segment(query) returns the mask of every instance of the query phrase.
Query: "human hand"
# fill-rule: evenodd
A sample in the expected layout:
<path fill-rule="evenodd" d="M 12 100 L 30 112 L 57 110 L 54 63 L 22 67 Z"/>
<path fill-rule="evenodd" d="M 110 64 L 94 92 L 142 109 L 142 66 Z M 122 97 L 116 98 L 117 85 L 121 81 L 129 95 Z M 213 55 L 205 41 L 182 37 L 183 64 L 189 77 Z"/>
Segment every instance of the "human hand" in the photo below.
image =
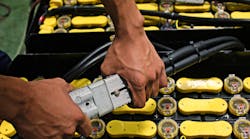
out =
<path fill-rule="evenodd" d="M 134 107 L 143 107 L 147 99 L 152 96 L 158 96 L 159 88 L 167 85 L 167 79 L 165 71 L 165 66 L 155 49 L 151 43 L 148 39 L 143 30 L 142 34 L 138 35 L 137 33 L 121 36 L 123 37 L 116 37 L 113 42 L 112 46 L 109 49 L 104 61 L 101 66 L 101 70 L 104 75 L 109 75 L 117 73 L 118 74 L 127 81 L 130 90 L 132 94 L 133 102 Z"/>
<path fill-rule="evenodd" d="M 83 135 L 88 136 L 91 132 L 91 126 L 90 121 L 87 116 L 83 114 L 79 107 L 73 102 L 68 94 L 73 88 L 62 79 L 58 78 L 53 79 L 48 79 L 28 82 L 27 95 L 29 95 L 25 105 L 24 109 L 20 112 L 14 117 L 13 122 L 17 130 L 19 135 L 25 139 L 53 139 L 72 138 L 76 130 Z"/>

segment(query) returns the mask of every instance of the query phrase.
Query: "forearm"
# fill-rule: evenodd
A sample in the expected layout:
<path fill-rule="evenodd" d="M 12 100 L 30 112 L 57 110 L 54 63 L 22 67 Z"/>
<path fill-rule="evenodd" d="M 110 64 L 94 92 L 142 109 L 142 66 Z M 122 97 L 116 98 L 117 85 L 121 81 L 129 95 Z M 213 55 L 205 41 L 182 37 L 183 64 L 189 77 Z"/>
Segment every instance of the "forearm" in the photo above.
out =
<path fill-rule="evenodd" d="M 25 89 L 28 89 L 28 83 L 18 78 L 7 76 L 0 75 L 0 117 L 1 118 L 8 120 L 12 120 L 15 116 L 16 117 L 19 112 L 24 110 L 26 99 L 27 101 L 28 96 L 25 92 Z"/>
<path fill-rule="evenodd" d="M 143 26 L 144 18 L 141 14 L 136 5 L 134 0 L 102 0 L 102 2 L 104 5 L 106 9 L 106 10 L 111 17 L 115 27 L 116 33 L 116 37 L 125 36 L 123 35 L 134 37 L 134 35 L 140 35 L 145 33 L 143 29 Z"/>

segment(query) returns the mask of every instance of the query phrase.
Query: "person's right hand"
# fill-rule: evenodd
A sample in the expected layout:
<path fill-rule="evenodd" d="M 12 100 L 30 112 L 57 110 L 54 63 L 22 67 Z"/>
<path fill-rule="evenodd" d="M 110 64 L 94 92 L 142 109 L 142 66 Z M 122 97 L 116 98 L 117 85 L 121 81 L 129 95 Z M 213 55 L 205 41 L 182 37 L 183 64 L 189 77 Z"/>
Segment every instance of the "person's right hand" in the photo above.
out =
<path fill-rule="evenodd" d="M 25 108 L 15 116 L 12 122 L 17 130 L 18 134 L 25 139 L 53 139 L 72 138 L 75 131 L 77 131 L 84 136 L 88 136 L 91 132 L 91 126 L 89 118 L 83 114 L 79 107 L 73 102 L 68 94 L 73 88 L 62 79 L 56 78 L 54 79 L 48 79 L 28 82 L 27 95 L 29 95 L 25 105 Z"/>

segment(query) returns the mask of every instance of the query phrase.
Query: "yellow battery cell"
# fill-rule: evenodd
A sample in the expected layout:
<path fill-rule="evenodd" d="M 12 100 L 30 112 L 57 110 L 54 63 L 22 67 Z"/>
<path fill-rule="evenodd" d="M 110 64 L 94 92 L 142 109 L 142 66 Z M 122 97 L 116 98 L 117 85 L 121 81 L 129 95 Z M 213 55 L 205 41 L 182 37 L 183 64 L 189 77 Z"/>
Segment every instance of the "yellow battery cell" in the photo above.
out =
<path fill-rule="evenodd" d="M 176 83 L 176 88 L 179 92 L 184 93 L 188 93 L 195 92 L 199 93 L 206 92 L 213 93 L 217 93 L 221 92 L 221 91 L 223 87 L 223 83 L 221 79 L 217 77 L 205 78 L 191 78 L 181 77 L 183 78 L 179 78 Z"/>
<path fill-rule="evenodd" d="M 70 83 L 71 86 L 72 84 L 73 88 L 78 89 L 76 88 L 81 88 L 91 84 L 91 81 L 90 80 L 86 78 L 81 78 L 83 79 L 75 79 L 71 82 Z"/>
<path fill-rule="evenodd" d="M 250 19 L 250 12 L 245 12 L 235 11 L 231 13 L 231 18 L 234 19 Z"/>
<path fill-rule="evenodd" d="M 157 3 L 139 3 L 141 4 L 136 4 L 138 9 L 141 10 L 147 10 L 154 11 L 158 11 L 158 7 Z"/>
<path fill-rule="evenodd" d="M 207 1 L 205 1 L 204 4 L 200 5 L 183 4 L 175 4 L 174 7 L 175 12 L 180 12 L 178 13 L 183 12 L 188 12 L 186 13 L 193 12 L 206 12 L 210 11 L 210 3 Z"/>
<path fill-rule="evenodd" d="M 180 125 L 180 130 L 181 134 L 187 138 L 227 138 L 231 135 L 232 131 L 232 127 L 231 124 L 226 121 L 208 121 L 210 122 L 193 121 L 188 120 L 183 122 Z"/>
<path fill-rule="evenodd" d="M 243 97 L 242 97 L 239 95 L 234 95 L 229 101 L 229 109 L 230 113 L 236 116 L 243 116 L 247 114 L 249 110 L 249 104 L 247 100 Z"/>
<path fill-rule="evenodd" d="M 105 123 L 102 119 L 91 119 L 92 131 L 89 137 L 94 138 L 92 139 L 97 139 L 103 137 L 103 136 L 105 133 L 106 124 Z"/>
<path fill-rule="evenodd" d="M 157 128 L 158 126 L 157 130 L 158 128 L 158 134 L 161 138 L 166 139 L 172 139 L 176 137 L 178 135 L 179 129 L 177 122 L 169 118 L 164 118 L 166 119 L 163 119 L 159 122 Z"/>
<path fill-rule="evenodd" d="M 69 33 L 80 33 L 93 32 L 105 32 L 105 29 L 101 28 L 91 28 L 89 29 L 73 29 L 69 30 Z"/>
<path fill-rule="evenodd" d="M 250 93 L 250 77 L 246 77 L 243 81 L 243 87 L 245 92 Z"/>
<path fill-rule="evenodd" d="M 43 24 L 48 26 L 55 27 L 57 24 L 57 20 L 55 16 L 49 16 L 51 17 L 46 17 L 44 20 Z"/>
<path fill-rule="evenodd" d="M 72 25 L 77 28 L 86 27 L 105 27 L 107 25 L 108 21 L 107 17 L 105 16 L 99 15 L 101 16 L 76 16 L 72 18 Z"/>
<path fill-rule="evenodd" d="M 226 113 L 227 111 L 228 106 L 227 102 L 223 99 L 221 98 L 203 99 L 184 98 L 183 98 L 178 102 L 178 108 L 179 112 L 180 112 L 184 115 L 199 114 L 203 115 L 208 114 L 222 115 Z"/>
<path fill-rule="evenodd" d="M 144 30 L 147 31 L 154 31 L 161 30 L 156 26 L 147 26 L 149 27 L 144 27 Z"/>
<path fill-rule="evenodd" d="M 54 32 L 54 30 L 51 30 L 43 29 L 39 31 L 38 34 L 50 34 Z"/>
<path fill-rule="evenodd" d="M 160 114 L 162 114 L 164 116 L 170 116 L 174 114 L 176 112 L 177 108 L 177 104 L 176 100 L 172 97 L 168 96 L 163 96 L 163 97 L 159 99 L 157 104 L 157 108 Z"/>
<path fill-rule="evenodd" d="M 55 6 L 59 7 L 63 6 L 63 0 L 50 0 L 49 4 L 51 7 Z"/>
<path fill-rule="evenodd" d="M 60 16 L 57 20 L 57 27 L 60 28 L 65 28 L 65 29 L 70 27 L 71 25 L 71 18 L 67 15 L 62 15 L 64 16 Z"/>
<path fill-rule="evenodd" d="M 233 132 L 236 138 L 241 139 L 250 139 L 250 121 L 244 118 L 240 118 L 234 122 L 233 128 Z"/>
<path fill-rule="evenodd" d="M 106 129 L 106 130 L 109 136 L 113 138 L 122 138 L 120 137 L 135 138 L 137 137 L 142 138 L 152 138 L 156 135 L 157 131 L 157 127 L 155 123 L 154 122 L 149 120 L 141 121 L 126 121 L 116 120 L 112 120 L 107 124 Z"/>
<path fill-rule="evenodd" d="M 77 4 L 77 0 L 64 0 L 64 4 L 67 5 L 72 5 L 70 6 L 75 5 Z"/>
<path fill-rule="evenodd" d="M 122 106 L 117 108 L 118 109 L 113 110 L 112 113 L 116 115 L 125 114 L 132 114 L 130 115 L 138 114 L 147 115 L 151 115 L 155 112 L 156 108 L 156 101 L 154 99 L 150 98 L 149 98 L 146 103 L 144 107 L 142 108 L 132 108 L 127 105 Z"/>
<path fill-rule="evenodd" d="M 232 12 L 235 11 L 250 11 L 250 5 L 248 4 L 241 3 L 231 2 L 226 2 L 225 5 L 226 5 L 226 9 Z"/>
<path fill-rule="evenodd" d="M 39 29 L 40 27 L 40 30 L 52 30 L 53 32 L 54 28 L 55 27 L 44 24 L 41 24 L 43 25 L 40 25 Z"/>
<path fill-rule="evenodd" d="M 243 83 L 241 79 L 237 76 L 234 74 L 229 74 L 228 77 L 227 76 L 224 80 L 224 89 L 227 93 L 234 94 L 240 93 L 243 89 Z"/>
<path fill-rule="evenodd" d="M 16 131 L 13 125 L 5 120 L 3 120 L 0 126 L 0 134 L 2 134 L 8 137 L 11 137 L 15 135 L 16 133 Z"/>
<path fill-rule="evenodd" d="M 57 28 L 56 31 L 55 29 L 53 33 L 67 33 L 67 30 L 63 28 Z"/>
<path fill-rule="evenodd" d="M 95 4 L 101 3 L 100 2 L 100 0 L 77 0 L 77 2 L 81 5 Z"/>
<path fill-rule="evenodd" d="M 12 139 L 8 137 L 0 133 L 0 139 Z"/>
<path fill-rule="evenodd" d="M 213 29 L 216 27 L 212 26 L 192 26 L 184 22 L 182 22 L 178 20 L 175 23 L 177 29 Z M 194 17 L 207 18 L 214 18 L 214 15 L 210 12 L 203 12 L 201 13 L 179 13 L 179 15 L 184 16 Z"/>
<path fill-rule="evenodd" d="M 175 89 L 175 80 L 173 78 L 169 77 L 167 77 L 167 87 L 164 87 L 159 90 L 160 93 L 163 94 L 171 94 Z"/>

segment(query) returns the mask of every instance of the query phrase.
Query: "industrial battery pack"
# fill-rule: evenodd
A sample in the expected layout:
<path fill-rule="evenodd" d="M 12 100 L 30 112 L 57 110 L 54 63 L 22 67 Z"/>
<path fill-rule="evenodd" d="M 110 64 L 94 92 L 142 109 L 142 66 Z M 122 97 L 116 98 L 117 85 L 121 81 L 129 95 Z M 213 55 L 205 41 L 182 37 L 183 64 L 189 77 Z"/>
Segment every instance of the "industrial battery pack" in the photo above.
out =
<path fill-rule="evenodd" d="M 173 139 L 208 138 L 250 139 L 250 116 L 249 112 L 250 92 L 250 66 L 249 62 L 250 56 L 250 41 L 248 35 L 250 31 L 250 13 L 249 3 L 243 3 L 217 1 L 169 0 L 136 0 L 136 4 L 145 18 L 144 27 L 147 35 L 165 64 L 169 82 L 168 87 L 161 88 L 158 96 L 148 99 L 144 108 L 134 108 L 127 104 L 131 101 L 126 92 L 126 98 L 124 104 L 113 110 L 109 108 L 100 114 L 102 104 L 100 103 L 90 109 L 82 105 L 83 110 L 91 119 L 93 130 L 90 138 L 99 138 L 103 139 L 114 138 L 147 138 L 158 139 L 162 138 Z M 90 61 L 94 58 L 89 56 L 101 46 L 107 48 L 112 42 L 114 35 L 114 27 L 100 0 L 41 0 L 37 8 L 32 10 L 28 24 L 25 41 L 26 53 L 17 56 L 10 66 L 8 75 L 19 77 L 28 81 L 44 78 L 62 77 L 78 90 L 86 93 L 82 95 L 78 91 L 76 96 L 71 95 L 72 99 L 79 105 L 87 104 L 84 98 L 92 98 L 91 103 L 99 99 L 98 90 L 91 94 L 95 87 L 105 87 L 106 78 L 101 76 L 100 66 L 103 58 L 82 70 L 81 74 L 70 76 L 66 76 L 77 65 L 83 61 Z M 18 133 L 11 127 L 12 134 L 4 132 L 12 124 L 5 121 L 0 128 L 0 138 L 6 138 L 19 139 Z M 116 91 L 107 89 L 108 95 L 119 96 Z M 75 138 L 79 139 L 84 138 L 79 133 L 75 133 Z M 177 53 L 188 52 L 178 58 Z M 211 44 L 220 46 L 209 49 Z M 79 93 L 83 98 L 78 99 Z M 122 89 L 126 90 L 122 84 Z"/>

